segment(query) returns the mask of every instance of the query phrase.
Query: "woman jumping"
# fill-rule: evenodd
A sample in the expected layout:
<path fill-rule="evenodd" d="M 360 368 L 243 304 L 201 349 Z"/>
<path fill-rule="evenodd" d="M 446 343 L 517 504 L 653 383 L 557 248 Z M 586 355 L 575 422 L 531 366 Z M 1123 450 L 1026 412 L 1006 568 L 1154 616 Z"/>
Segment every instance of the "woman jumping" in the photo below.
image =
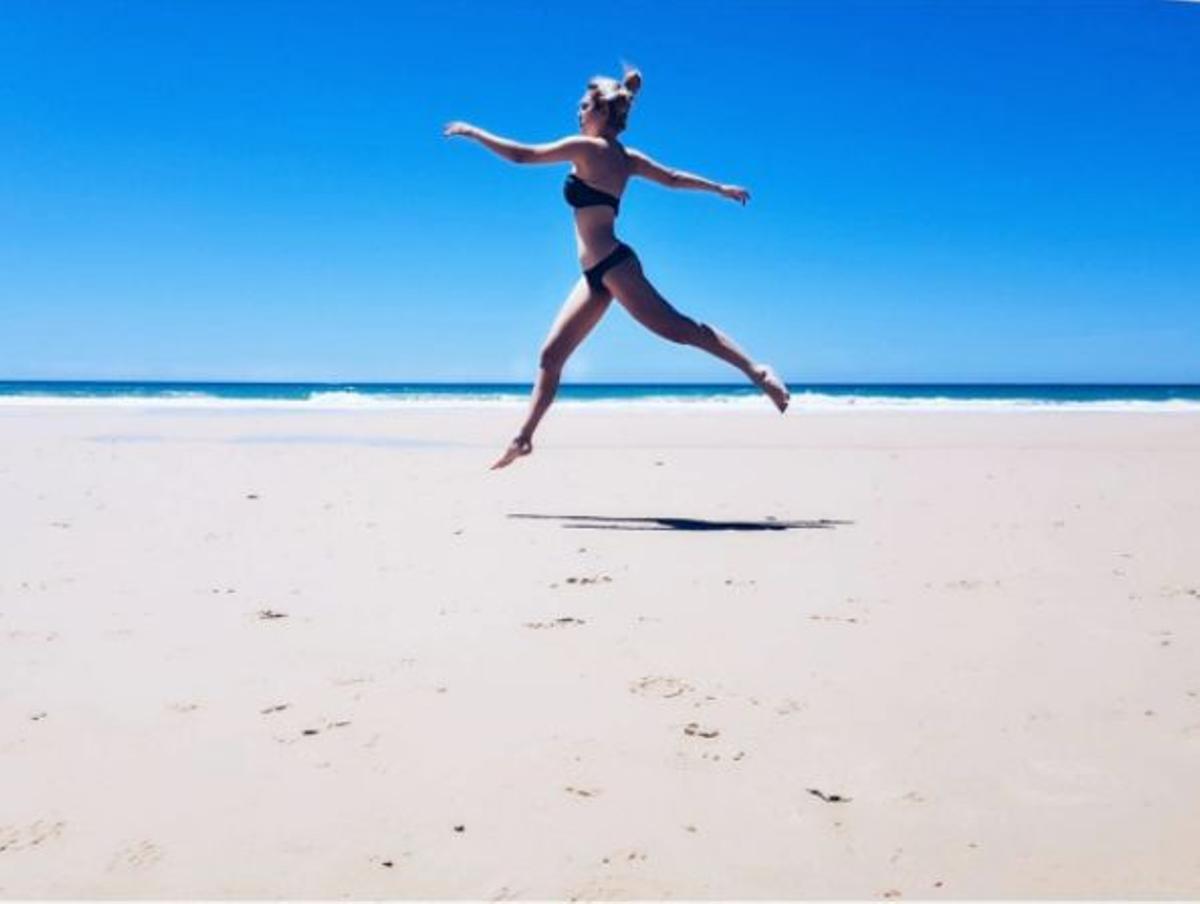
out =
<path fill-rule="evenodd" d="M 570 162 L 574 165 L 564 187 L 565 200 L 574 210 L 576 238 L 583 276 L 573 288 L 558 315 L 540 352 L 540 366 L 528 415 L 518 434 L 491 469 L 501 468 L 532 451 L 532 436 L 555 395 L 566 360 L 602 317 L 615 296 L 637 321 L 669 341 L 695 346 L 733 364 L 766 393 L 782 414 L 786 410 L 791 394 L 769 366 L 753 362 L 731 339 L 712 327 L 685 316 L 669 304 L 646 279 L 636 253 L 615 237 L 614 224 L 622 192 L 632 176 L 640 176 L 671 188 L 708 190 L 745 205 L 750 192 L 738 186 L 717 184 L 696 175 L 665 167 L 637 150 L 623 146 L 616 138 L 625 128 L 630 106 L 643 81 L 638 70 L 628 69 L 621 81 L 601 76 L 590 80 L 580 101 L 578 115 L 580 132 L 546 144 L 528 145 L 502 138 L 467 123 L 453 122 L 445 126 L 443 135 L 470 137 L 503 158 L 516 163 Z"/>

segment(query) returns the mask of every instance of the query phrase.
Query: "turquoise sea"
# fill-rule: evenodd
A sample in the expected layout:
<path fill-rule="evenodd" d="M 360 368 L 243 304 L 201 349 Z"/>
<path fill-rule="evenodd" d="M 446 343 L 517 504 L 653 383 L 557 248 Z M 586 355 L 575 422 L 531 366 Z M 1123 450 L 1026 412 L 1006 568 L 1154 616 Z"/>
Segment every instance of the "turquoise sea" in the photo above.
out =
<path fill-rule="evenodd" d="M 335 409 L 524 404 L 530 396 L 530 383 L 376 383 L 85 381 L 0 381 L 0 407 L 36 405 L 115 405 L 224 408 Z M 990 383 L 908 384 L 820 384 L 791 384 L 794 409 L 901 408 L 996 409 L 1027 408 L 1080 408 L 1102 410 L 1200 410 L 1200 384 L 1012 384 Z M 650 383 L 563 383 L 557 399 L 561 404 L 754 406 L 767 402 L 750 384 Z"/>

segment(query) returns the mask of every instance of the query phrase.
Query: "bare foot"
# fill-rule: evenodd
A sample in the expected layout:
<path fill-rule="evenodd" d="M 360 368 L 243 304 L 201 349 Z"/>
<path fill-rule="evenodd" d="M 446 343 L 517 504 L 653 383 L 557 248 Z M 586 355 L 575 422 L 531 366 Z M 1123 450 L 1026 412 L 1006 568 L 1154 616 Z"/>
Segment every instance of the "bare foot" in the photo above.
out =
<path fill-rule="evenodd" d="M 501 457 L 490 467 L 491 471 L 505 467 L 517 458 L 532 453 L 532 444 L 530 440 L 522 437 L 516 437 L 509 445 Z"/>
<path fill-rule="evenodd" d="M 754 381 L 770 398 L 782 414 L 785 411 L 790 401 L 790 393 L 786 386 L 778 377 L 769 365 L 755 365 L 754 370 L 755 376 Z"/>

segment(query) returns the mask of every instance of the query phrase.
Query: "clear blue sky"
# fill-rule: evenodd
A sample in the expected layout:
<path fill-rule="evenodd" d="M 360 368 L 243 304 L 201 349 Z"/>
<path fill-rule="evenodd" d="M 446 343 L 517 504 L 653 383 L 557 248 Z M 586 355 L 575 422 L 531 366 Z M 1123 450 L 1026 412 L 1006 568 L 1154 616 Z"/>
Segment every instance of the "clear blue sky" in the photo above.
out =
<path fill-rule="evenodd" d="M 1200 381 L 1200 2 L 701 2 L 638 4 L 221 2 L 217 0 L 90 3 L 7 0 L 0 6 L 0 378 L 355 380 L 531 380 L 543 335 L 579 272 L 568 210 L 559 193 L 566 165 L 513 166 L 472 143 L 440 137 L 443 122 L 461 118 L 517 140 L 544 141 L 575 130 L 574 105 L 587 78 L 633 60 L 646 76 L 625 139 L 663 162 L 752 189 L 750 206 L 637 181 L 627 191 L 618 225 L 662 293 L 684 312 L 717 325 L 793 381 Z M 567 367 L 572 380 L 740 380 L 727 365 L 648 335 L 616 305 Z"/>

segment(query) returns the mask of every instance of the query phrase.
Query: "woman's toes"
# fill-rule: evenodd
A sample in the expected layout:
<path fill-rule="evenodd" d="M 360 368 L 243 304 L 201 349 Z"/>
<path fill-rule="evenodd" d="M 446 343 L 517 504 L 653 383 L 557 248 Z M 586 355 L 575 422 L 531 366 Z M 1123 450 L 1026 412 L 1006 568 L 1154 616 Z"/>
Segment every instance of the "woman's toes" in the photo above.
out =
<path fill-rule="evenodd" d="M 785 411 L 790 401 L 790 394 L 787 388 L 770 367 L 763 365 L 757 371 L 758 377 L 757 381 L 781 413 Z"/>

